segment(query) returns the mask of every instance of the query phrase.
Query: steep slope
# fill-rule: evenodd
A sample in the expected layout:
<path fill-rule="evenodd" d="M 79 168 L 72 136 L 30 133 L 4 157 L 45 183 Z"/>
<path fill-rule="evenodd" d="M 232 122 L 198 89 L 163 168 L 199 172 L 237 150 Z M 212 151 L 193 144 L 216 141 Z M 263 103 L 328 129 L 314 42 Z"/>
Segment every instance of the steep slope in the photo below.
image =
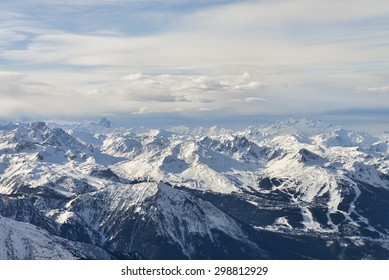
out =
<path fill-rule="evenodd" d="M 89 244 L 71 241 L 55 236 L 44 230 L 30 224 L 18 222 L 11 219 L 5 218 L 0 216 L 0 249 L 0 259 L 4 260 L 7 259 L 20 260 L 43 259 L 57 260 L 64 259 L 113 259 L 113 256 L 100 248 Z"/>

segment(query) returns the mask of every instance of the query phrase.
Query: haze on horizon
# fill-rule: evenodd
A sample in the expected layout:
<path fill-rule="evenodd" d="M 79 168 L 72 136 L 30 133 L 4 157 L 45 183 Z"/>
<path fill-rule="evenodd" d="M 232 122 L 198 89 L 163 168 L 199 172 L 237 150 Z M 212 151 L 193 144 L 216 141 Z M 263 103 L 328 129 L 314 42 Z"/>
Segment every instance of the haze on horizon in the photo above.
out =
<path fill-rule="evenodd" d="M 260 0 L 244 1 L 222 0 L 211 1 L 177 0 L 92 0 L 70 1 L 58 0 L 10 1 L 0 2 L 0 119 L 18 119 L 22 118 L 76 120 L 91 119 L 104 115 L 122 124 L 160 126 L 183 124 L 247 125 L 290 117 L 316 119 L 369 131 L 388 130 L 389 104 L 389 2 L 382 0 L 293 0 Z"/>

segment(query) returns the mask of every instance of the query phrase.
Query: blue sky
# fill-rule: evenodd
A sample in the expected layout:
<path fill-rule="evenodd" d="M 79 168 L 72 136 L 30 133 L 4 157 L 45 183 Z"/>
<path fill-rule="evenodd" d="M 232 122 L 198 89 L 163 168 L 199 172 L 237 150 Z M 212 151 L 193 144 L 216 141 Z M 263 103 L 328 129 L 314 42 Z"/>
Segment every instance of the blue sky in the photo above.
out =
<path fill-rule="evenodd" d="M 60 0 L 0 1 L 0 118 L 7 119 L 25 118 L 75 120 L 92 119 L 103 115 L 129 125 L 168 126 L 174 124 L 245 125 L 291 117 L 317 119 L 365 130 L 389 130 L 389 2 L 382 0 L 317 0 L 201 1 L 155 0 L 151 1 L 121 0 L 92 0 L 70 1 Z"/>

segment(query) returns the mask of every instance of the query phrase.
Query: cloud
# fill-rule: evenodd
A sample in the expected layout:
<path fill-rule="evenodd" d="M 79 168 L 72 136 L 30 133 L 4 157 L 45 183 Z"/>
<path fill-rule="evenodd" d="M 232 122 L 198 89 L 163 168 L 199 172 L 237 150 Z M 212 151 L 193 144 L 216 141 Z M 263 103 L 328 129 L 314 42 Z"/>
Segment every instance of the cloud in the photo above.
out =
<path fill-rule="evenodd" d="M 45 116 L 64 116 L 81 115 L 86 112 L 91 113 L 101 112 L 104 107 L 102 102 L 98 100 L 89 98 L 75 91 L 56 87 L 47 83 L 31 79 L 28 75 L 12 72 L 0 72 L 0 117 L 36 116 L 44 117 Z"/>
<path fill-rule="evenodd" d="M 208 76 L 160 74 L 156 75 L 137 73 L 124 76 L 101 87 L 84 92 L 77 91 L 72 89 L 60 88 L 35 79 L 31 76 L 15 72 L 0 72 L 0 97 L 2 101 L 0 105 L 0 113 L 1 117 L 27 115 L 45 117 L 72 116 L 82 116 L 106 114 L 153 114 L 157 113 L 195 116 L 198 111 L 214 111 L 226 109 L 232 112 L 227 100 L 234 98 L 242 98 L 248 101 L 255 101 L 261 98 L 252 96 L 261 92 L 262 84 L 257 81 L 255 76 L 244 73 L 240 75 Z M 244 86 L 254 82 L 260 86 L 256 88 Z M 233 109 L 238 113 L 240 108 Z M 244 87 L 236 89 L 237 85 Z"/>
<path fill-rule="evenodd" d="M 367 93 L 382 94 L 389 94 L 389 85 L 385 85 L 387 86 L 375 87 L 373 87 L 361 88 L 362 91 Z"/>
<path fill-rule="evenodd" d="M 268 100 L 263 98 L 255 97 L 248 97 L 243 99 L 236 98 L 238 99 L 230 99 L 229 102 L 239 102 L 237 103 L 244 102 L 248 103 L 255 102 L 267 102 Z"/>
<path fill-rule="evenodd" d="M 388 16 L 387 1 L 373 0 L 369 3 L 359 0 L 349 1 L 308 0 L 282 1 L 237 1 L 229 4 L 209 6 L 184 13 L 171 9 L 171 23 L 164 25 L 159 16 L 151 17 L 148 24 L 155 26 L 162 25 L 163 29 L 153 29 L 153 32 L 134 35 L 130 30 L 139 27 L 131 24 L 149 10 L 141 8 L 133 20 L 123 19 L 124 15 L 116 15 L 118 10 L 124 10 L 121 6 L 107 11 L 107 16 L 101 15 L 95 21 L 105 23 L 108 27 L 104 30 L 97 22 L 93 27 L 93 21 L 79 25 L 79 30 L 66 30 L 65 26 L 56 26 L 62 30 L 55 29 L 46 22 L 39 22 L 44 28 L 33 37 L 24 49 L 7 49 L 0 55 L 3 59 L 23 63 L 38 65 L 45 64 L 54 64 L 58 66 L 97 67 L 105 67 L 127 69 L 121 73 L 138 71 L 160 73 L 185 71 L 200 73 L 237 73 L 253 69 L 257 72 L 270 71 L 281 76 L 286 67 L 293 71 L 316 71 L 330 67 L 354 68 L 357 63 L 362 68 L 368 63 L 380 61 L 388 51 L 381 46 L 387 44 L 388 30 L 378 21 L 365 22 L 368 19 Z M 95 3 L 112 3 L 114 7 L 126 1 L 98 1 Z M 93 5 L 92 1 L 73 1 L 74 2 Z M 82 32 L 84 25 L 91 25 L 88 32 Z M 155 8 L 156 12 L 163 13 L 164 9 Z M 91 9 L 90 13 L 101 13 Z M 29 26 L 24 20 L 22 26 Z M 116 23 L 120 18 L 121 26 Z M 33 25 L 37 25 L 37 21 L 32 21 Z M 56 22 L 60 19 L 49 19 Z M 189 5 L 192 1 L 184 1 Z"/>
<path fill-rule="evenodd" d="M 263 83 L 256 79 L 256 77 L 252 77 L 249 73 L 245 72 L 243 74 L 239 75 L 210 76 L 194 75 L 172 75 L 168 74 L 156 75 L 148 75 L 140 73 L 132 74 L 124 76 L 120 80 L 122 86 L 126 86 L 130 88 L 134 88 L 138 89 L 146 86 L 148 91 L 153 88 L 161 92 L 167 91 L 175 93 L 179 92 L 184 93 L 193 92 L 197 93 L 202 92 L 221 92 L 225 91 L 232 92 L 236 92 L 260 89 L 264 87 Z"/>
<path fill-rule="evenodd" d="M 229 107 L 228 100 L 232 98 L 247 98 L 247 100 L 254 99 L 260 97 L 252 97 L 253 94 L 260 94 L 264 86 L 257 77 L 245 72 L 240 75 L 207 76 L 201 75 L 184 75 L 160 74 L 156 75 L 137 73 L 126 75 L 118 80 L 107 84 L 99 89 L 100 95 L 106 98 L 118 100 L 124 104 L 128 103 L 129 108 L 136 104 L 142 108 L 136 110 L 135 114 L 154 113 L 163 113 L 180 112 L 184 115 L 206 110 L 211 111 Z"/>
<path fill-rule="evenodd" d="M 150 75 L 139 73 L 127 75 L 116 81 L 108 84 L 100 90 L 108 92 L 110 95 L 114 94 L 124 99 L 128 99 L 136 101 L 183 102 L 208 103 L 216 102 L 218 100 L 225 99 L 226 95 L 236 95 L 241 93 L 257 91 L 264 87 L 263 83 L 256 78 L 245 72 L 241 75 L 206 76 L 192 75 L 176 75 L 168 74 Z"/>
<path fill-rule="evenodd" d="M 238 21 L 242 24 L 250 23 L 255 20 L 273 23 L 276 22 L 287 22 L 294 21 L 301 22 L 301 20 L 309 20 L 311 23 L 323 21 L 345 21 L 364 18 L 369 18 L 377 16 L 385 16 L 388 12 L 389 4 L 384 0 L 372 0 L 368 3 L 363 0 L 345 0 L 341 1 L 333 0 L 294 0 L 296 1 L 283 0 L 269 1 L 236 1 L 230 5 L 226 5 L 222 7 L 216 7 L 205 12 L 200 11 L 196 14 L 206 20 L 205 24 L 210 21 L 214 23 L 218 22 L 229 27 Z M 209 14 L 218 12 L 218 17 L 212 18 Z M 274 16 L 278 16 L 276 19 Z"/>
<path fill-rule="evenodd" d="M 389 107 L 389 101 L 385 96 L 389 86 L 367 87 L 365 85 L 387 85 L 389 33 L 389 2 L 378 0 L 310 0 L 212 1 L 160 1 L 84 0 L 80 1 L 40 0 L 28 5 L 8 1 L 0 12 L 0 58 L 3 68 L 9 72 L 0 75 L 1 115 L 9 114 L 86 115 L 107 113 L 136 115 L 140 116 L 158 114 L 187 116 L 194 119 L 215 116 L 243 116 L 265 114 L 314 114 L 340 108 L 354 108 L 361 104 L 372 107 L 378 106 Z M 378 94 L 374 98 L 359 91 Z"/>

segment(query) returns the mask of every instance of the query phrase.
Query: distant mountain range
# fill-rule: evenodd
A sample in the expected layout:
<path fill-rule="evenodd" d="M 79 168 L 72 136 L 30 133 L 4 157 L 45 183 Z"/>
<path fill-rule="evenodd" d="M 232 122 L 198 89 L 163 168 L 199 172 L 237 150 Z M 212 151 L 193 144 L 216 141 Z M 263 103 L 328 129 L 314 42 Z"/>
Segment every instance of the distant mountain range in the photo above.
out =
<path fill-rule="evenodd" d="M 389 259 L 389 133 L 379 137 L 363 132 L 350 131 L 321 122 L 304 120 L 289 120 L 238 130 L 217 127 L 205 128 L 190 128 L 182 126 L 164 130 L 130 129 L 118 127 L 105 117 L 99 121 L 70 125 L 47 124 L 43 122 L 21 123 L 10 123 L 0 126 L 0 259 Z"/>

